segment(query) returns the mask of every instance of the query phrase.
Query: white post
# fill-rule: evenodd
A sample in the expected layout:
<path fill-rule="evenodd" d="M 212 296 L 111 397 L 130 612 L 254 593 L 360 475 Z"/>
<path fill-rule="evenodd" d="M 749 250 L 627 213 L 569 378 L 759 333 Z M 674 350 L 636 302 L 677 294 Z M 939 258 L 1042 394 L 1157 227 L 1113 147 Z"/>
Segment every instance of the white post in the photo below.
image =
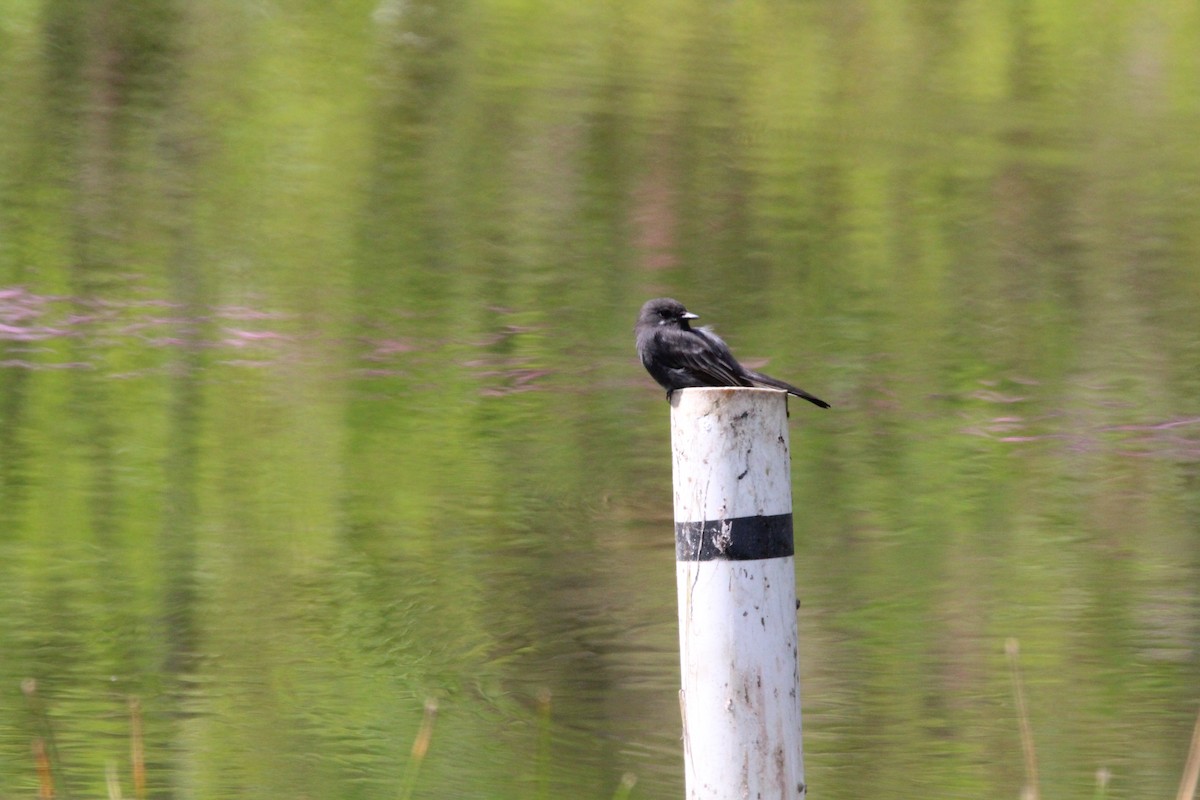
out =
<path fill-rule="evenodd" d="M 671 401 L 675 522 L 686 789 L 688 800 L 789 800 L 806 797 L 803 762 L 786 393 L 779 390 L 723 387 L 676 390 Z"/>

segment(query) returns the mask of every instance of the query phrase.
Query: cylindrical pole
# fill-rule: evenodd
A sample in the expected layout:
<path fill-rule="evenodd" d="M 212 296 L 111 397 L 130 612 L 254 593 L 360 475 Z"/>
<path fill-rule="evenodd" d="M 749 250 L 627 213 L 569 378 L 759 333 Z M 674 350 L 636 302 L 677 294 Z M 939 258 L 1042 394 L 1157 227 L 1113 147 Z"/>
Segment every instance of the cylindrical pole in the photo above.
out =
<path fill-rule="evenodd" d="M 686 790 L 688 800 L 789 800 L 806 797 L 802 744 L 788 425 L 785 393 L 779 390 L 723 387 L 674 391 L 671 416 L 681 662 Z"/>

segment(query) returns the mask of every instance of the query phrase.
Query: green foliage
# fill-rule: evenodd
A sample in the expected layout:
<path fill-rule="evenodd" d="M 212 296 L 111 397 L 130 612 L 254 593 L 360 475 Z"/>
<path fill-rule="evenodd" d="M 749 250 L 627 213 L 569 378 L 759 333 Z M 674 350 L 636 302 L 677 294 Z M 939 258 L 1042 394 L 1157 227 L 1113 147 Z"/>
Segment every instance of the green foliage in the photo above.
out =
<path fill-rule="evenodd" d="M 33 676 L 60 744 L 56 772 L 79 795 L 99 794 L 107 765 L 126 760 L 129 696 L 141 698 L 154 792 L 204 796 L 674 796 L 680 791 L 666 406 L 633 357 L 632 318 L 644 298 L 673 293 L 719 328 L 739 353 L 835 402 L 828 414 L 792 408 L 809 782 L 824 797 L 893 794 L 898 774 L 922 797 L 1013 796 L 1021 759 L 1000 643 L 1019 635 L 1046 797 L 1087 797 L 1096 768 L 1110 769 L 1114 795 L 1164 796 L 1176 782 L 1194 698 L 1197 561 L 1200 260 L 1200 14 L 1192 2 L 1089 4 L 1068 0 L 863 3 L 469 0 L 452 2 L 92 3 L 8 0 L 0 11 L 0 351 L 0 795 L 31 796 L 37 785 L 29 744 L 40 724 L 16 686 Z M 419 771 L 404 768 L 428 698 L 439 699 L 438 723 Z"/>

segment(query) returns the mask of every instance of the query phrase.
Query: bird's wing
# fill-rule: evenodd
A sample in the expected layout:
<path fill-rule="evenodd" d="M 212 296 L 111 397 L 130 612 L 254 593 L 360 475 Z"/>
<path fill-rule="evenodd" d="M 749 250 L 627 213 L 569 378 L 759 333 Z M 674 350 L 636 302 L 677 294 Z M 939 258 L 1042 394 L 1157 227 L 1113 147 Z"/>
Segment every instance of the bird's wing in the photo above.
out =
<path fill-rule="evenodd" d="M 672 331 L 671 347 L 667 348 L 678 362 L 675 366 L 688 369 L 698 377 L 704 376 L 712 386 L 730 386 L 747 385 L 744 370 L 732 355 L 728 347 L 720 337 L 707 328 L 700 328 L 687 331 Z"/>

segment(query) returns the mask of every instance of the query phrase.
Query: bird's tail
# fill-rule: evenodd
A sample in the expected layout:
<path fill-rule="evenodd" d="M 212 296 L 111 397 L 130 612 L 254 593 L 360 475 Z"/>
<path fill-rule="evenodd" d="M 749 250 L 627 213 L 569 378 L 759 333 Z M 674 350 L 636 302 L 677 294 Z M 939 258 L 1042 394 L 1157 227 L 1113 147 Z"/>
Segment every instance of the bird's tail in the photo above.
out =
<path fill-rule="evenodd" d="M 822 408 L 829 408 L 830 404 L 799 388 L 784 381 L 760 373 L 746 370 L 755 385 L 760 385 L 765 387 L 781 389 L 787 392 L 810 402 Z"/>

